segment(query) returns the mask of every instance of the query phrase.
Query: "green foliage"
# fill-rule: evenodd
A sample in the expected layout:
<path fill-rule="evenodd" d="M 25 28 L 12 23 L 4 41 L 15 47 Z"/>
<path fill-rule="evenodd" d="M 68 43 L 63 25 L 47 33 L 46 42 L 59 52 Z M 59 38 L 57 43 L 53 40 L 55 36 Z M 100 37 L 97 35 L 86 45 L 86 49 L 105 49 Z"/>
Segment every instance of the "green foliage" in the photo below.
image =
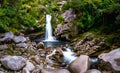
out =
<path fill-rule="evenodd" d="M 77 17 L 73 23 L 75 24 L 79 27 L 80 31 L 85 31 L 90 29 L 94 27 L 99 27 L 101 25 L 105 26 L 108 30 L 106 30 L 110 32 L 116 29 L 120 29 L 120 24 L 119 26 L 120 22 L 120 0 L 70 0 L 70 1 L 64 4 L 62 9 L 65 10 L 71 8 L 74 10 L 77 15 Z"/>
<path fill-rule="evenodd" d="M 53 0 L 51 3 L 51 0 L 4 0 L 0 1 L 1 6 L 0 9 L 0 28 L 1 28 L 0 30 L 1 32 L 6 31 L 11 31 L 15 32 L 21 30 L 22 26 L 31 27 L 36 27 L 39 25 L 36 22 L 37 19 L 40 23 L 41 24 L 45 24 L 45 16 L 46 14 L 50 14 L 54 16 L 53 18 L 55 19 L 58 15 L 57 13 L 60 13 L 59 8 L 57 4 L 57 2 L 60 0 Z M 56 26 L 58 23 L 57 24 L 55 20 L 54 22 Z"/>

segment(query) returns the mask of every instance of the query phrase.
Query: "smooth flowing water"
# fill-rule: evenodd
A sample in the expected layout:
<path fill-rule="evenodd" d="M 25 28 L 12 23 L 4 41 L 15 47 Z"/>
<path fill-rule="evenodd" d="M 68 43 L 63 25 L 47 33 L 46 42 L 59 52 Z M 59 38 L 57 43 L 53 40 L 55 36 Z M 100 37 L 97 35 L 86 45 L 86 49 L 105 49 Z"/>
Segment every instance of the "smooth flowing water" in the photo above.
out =
<path fill-rule="evenodd" d="M 37 43 L 42 42 L 43 42 L 45 46 L 49 46 L 54 47 L 64 45 L 70 43 L 66 41 L 62 41 L 55 39 L 57 38 L 53 36 L 52 26 L 51 22 L 52 16 L 50 15 L 46 15 L 46 23 L 45 30 L 46 28 L 45 34 L 45 38 L 35 39 L 35 40 Z"/>
<path fill-rule="evenodd" d="M 44 41 L 56 41 L 56 38 L 53 36 L 51 23 L 52 16 L 50 15 L 46 15 L 46 26 L 45 39 Z"/>
<path fill-rule="evenodd" d="M 71 51 L 69 47 L 65 49 L 67 50 L 65 51 L 63 51 L 64 61 L 68 63 L 70 63 L 76 59 L 78 57 L 76 57 L 74 52 Z"/>

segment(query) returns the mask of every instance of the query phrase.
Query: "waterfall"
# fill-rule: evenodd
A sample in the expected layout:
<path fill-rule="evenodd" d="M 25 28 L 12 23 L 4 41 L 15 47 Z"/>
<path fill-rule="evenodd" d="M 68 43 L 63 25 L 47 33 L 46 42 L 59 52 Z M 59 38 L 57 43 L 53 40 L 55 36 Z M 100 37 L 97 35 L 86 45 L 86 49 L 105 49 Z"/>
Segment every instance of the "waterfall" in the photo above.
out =
<path fill-rule="evenodd" d="M 50 15 L 46 15 L 46 29 L 45 36 L 45 40 L 43 41 L 55 41 L 55 37 L 52 36 L 52 31 L 51 20 L 52 16 Z"/>

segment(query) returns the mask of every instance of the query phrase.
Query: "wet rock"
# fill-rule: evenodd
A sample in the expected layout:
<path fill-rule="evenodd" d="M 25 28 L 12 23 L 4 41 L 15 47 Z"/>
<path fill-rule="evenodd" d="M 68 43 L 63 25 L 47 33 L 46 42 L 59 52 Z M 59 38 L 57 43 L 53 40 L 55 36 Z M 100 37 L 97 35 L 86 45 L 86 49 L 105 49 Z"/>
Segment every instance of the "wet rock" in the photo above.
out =
<path fill-rule="evenodd" d="M 87 71 L 89 69 L 91 62 L 90 58 L 86 55 L 82 55 L 79 57 L 71 63 L 68 67 L 69 71 L 72 73 L 83 73 Z"/>
<path fill-rule="evenodd" d="M 18 47 L 21 48 L 27 48 L 29 46 L 25 43 L 20 43 L 15 45 Z"/>
<path fill-rule="evenodd" d="M 76 35 L 78 32 L 77 27 L 72 23 L 68 23 L 63 25 L 62 24 L 58 24 L 57 27 L 56 29 L 55 27 L 55 36 L 57 36 L 59 38 L 64 38 L 68 40 L 70 40 L 70 38 L 76 36 Z"/>
<path fill-rule="evenodd" d="M 8 32 L 4 34 L 3 37 L 4 38 L 0 38 L 0 42 L 6 41 L 10 41 L 14 38 L 14 34 L 12 32 Z"/>
<path fill-rule="evenodd" d="M 111 64 L 111 69 L 112 68 L 116 71 L 120 71 L 120 48 L 117 49 L 113 50 L 112 51 L 108 53 L 104 53 L 99 55 L 99 59 L 103 60 L 105 63 L 108 63 L 110 64 L 109 66 L 106 64 L 107 65 L 106 67 L 110 67 Z M 104 64 L 103 61 L 102 64 Z"/>
<path fill-rule="evenodd" d="M 44 43 L 43 42 L 39 42 L 37 45 L 37 48 L 44 48 Z"/>
<path fill-rule="evenodd" d="M 102 73 L 98 70 L 96 69 L 92 69 L 90 70 L 89 70 L 86 72 L 84 73 Z"/>
<path fill-rule="evenodd" d="M 14 70 L 19 70 L 23 68 L 26 64 L 26 60 L 21 56 L 4 56 L 1 58 L 1 62 L 3 66 L 9 69 Z"/>
<path fill-rule="evenodd" d="M 28 62 L 27 60 L 26 65 L 27 66 L 23 67 L 29 71 L 33 71 L 35 68 L 35 66 L 33 65 L 34 64 L 29 61 Z"/>
<path fill-rule="evenodd" d="M 76 16 L 71 8 L 70 9 L 65 11 L 62 15 L 62 17 L 63 17 L 65 22 L 70 22 L 76 18 Z"/>
<path fill-rule="evenodd" d="M 13 40 L 14 40 L 15 43 L 26 42 L 28 40 L 23 36 L 15 36 Z"/>
<path fill-rule="evenodd" d="M 42 68 L 41 73 L 70 73 L 68 70 L 64 69 L 43 69 Z"/>

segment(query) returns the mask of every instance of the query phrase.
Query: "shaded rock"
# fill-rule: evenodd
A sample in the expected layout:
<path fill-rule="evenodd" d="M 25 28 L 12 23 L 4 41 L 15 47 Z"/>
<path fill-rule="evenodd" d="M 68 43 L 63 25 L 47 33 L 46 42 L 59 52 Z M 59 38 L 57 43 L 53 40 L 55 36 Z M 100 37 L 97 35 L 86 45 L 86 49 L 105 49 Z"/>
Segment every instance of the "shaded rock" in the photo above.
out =
<path fill-rule="evenodd" d="M 4 50 L 9 48 L 8 47 L 7 44 L 3 44 L 5 45 L 0 45 L 0 50 Z"/>
<path fill-rule="evenodd" d="M 56 36 L 59 38 L 64 38 L 68 40 L 70 40 L 70 38 L 76 36 L 76 35 L 78 32 L 77 27 L 72 23 L 68 23 L 63 25 L 62 24 L 58 24 L 57 27 L 56 29 L 55 27 L 55 33 L 54 31 L 55 35 Z"/>
<path fill-rule="evenodd" d="M 68 70 L 64 69 L 43 69 L 42 68 L 41 73 L 70 73 Z"/>
<path fill-rule="evenodd" d="M 23 67 L 29 71 L 33 71 L 35 68 L 36 67 L 32 64 L 34 63 L 32 63 L 28 61 L 27 60 L 26 65 L 27 66 Z"/>
<path fill-rule="evenodd" d="M 44 48 L 44 43 L 43 42 L 39 42 L 37 45 L 37 48 Z"/>
<path fill-rule="evenodd" d="M 76 16 L 71 8 L 70 9 L 65 11 L 62 15 L 62 17 L 63 17 L 65 22 L 70 22 L 76 18 Z"/>
<path fill-rule="evenodd" d="M 82 55 L 79 57 L 71 63 L 68 67 L 69 71 L 72 73 L 82 73 L 86 72 L 89 68 L 91 63 L 91 61 L 89 57 L 90 56 L 84 55 Z"/>
<path fill-rule="evenodd" d="M 104 53 L 99 55 L 99 59 L 100 59 L 107 63 L 108 62 L 112 67 L 110 68 L 112 68 L 116 71 L 120 71 L 120 48 L 113 50 L 112 51 L 108 53 Z M 107 66 L 105 67 L 109 67 L 111 66 Z M 104 64 L 104 63 L 103 62 L 103 64 Z"/>
<path fill-rule="evenodd" d="M 23 57 L 19 56 L 4 56 L 1 58 L 1 62 L 4 67 L 12 70 L 19 70 L 23 68 L 26 64 L 26 61 Z"/>
<path fill-rule="evenodd" d="M 8 32 L 4 34 L 3 37 L 4 38 L 0 38 L 0 42 L 6 41 L 10 41 L 14 38 L 14 34 L 12 32 Z"/>
<path fill-rule="evenodd" d="M 86 72 L 84 73 L 102 73 L 98 70 L 96 69 L 92 69 L 90 70 L 89 70 Z"/>
<path fill-rule="evenodd" d="M 14 40 L 15 43 L 26 42 L 28 40 L 23 36 L 15 36 L 13 40 Z"/>
<path fill-rule="evenodd" d="M 27 48 L 29 46 L 25 43 L 20 43 L 15 45 L 18 47 L 23 48 Z"/>

